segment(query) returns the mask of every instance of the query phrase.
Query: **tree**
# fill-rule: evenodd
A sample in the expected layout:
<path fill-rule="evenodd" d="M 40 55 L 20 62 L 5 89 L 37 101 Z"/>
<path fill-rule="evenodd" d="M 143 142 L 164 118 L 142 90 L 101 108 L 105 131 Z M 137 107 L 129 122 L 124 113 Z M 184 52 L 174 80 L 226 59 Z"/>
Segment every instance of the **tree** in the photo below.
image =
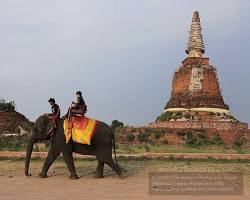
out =
<path fill-rule="evenodd" d="M 116 128 L 120 128 L 124 127 L 124 124 L 121 122 L 117 120 L 113 120 L 111 124 L 111 127 L 114 131 Z"/>
<path fill-rule="evenodd" d="M 16 105 L 14 101 L 6 102 L 6 100 L 2 98 L 1 100 L 0 98 L 0 111 L 5 112 L 14 112 L 16 108 Z"/>

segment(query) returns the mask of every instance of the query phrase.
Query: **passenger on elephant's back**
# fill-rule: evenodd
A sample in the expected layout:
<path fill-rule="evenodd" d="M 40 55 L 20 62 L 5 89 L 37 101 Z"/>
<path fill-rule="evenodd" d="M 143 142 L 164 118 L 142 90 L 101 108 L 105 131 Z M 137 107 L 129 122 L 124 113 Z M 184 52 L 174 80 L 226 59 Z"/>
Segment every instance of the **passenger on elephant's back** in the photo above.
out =
<path fill-rule="evenodd" d="M 51 128 L 48 132 L 48 135 L 52 135 L 57 127 L 56 121 L 60 118 L 60 108 L 56 103 L 54 98 L 51 98 L 47 101 L 50 103 L 51 107 L 51 113 L 47 114 L 49 118 L 52 122 L 53 126 Z"/>
<path fill-rule="evenodd" d="M 71 114 L 74 115 L 82 115 L 82 116 L 86 113 L 87 109 L 86 103 L 85 102 L 82 96 L 82 92 L 81 91 L 77 91 L 76 94 L 76 100 L 77 98 L 76 102 L 72 102 L 71 109 Z"/>

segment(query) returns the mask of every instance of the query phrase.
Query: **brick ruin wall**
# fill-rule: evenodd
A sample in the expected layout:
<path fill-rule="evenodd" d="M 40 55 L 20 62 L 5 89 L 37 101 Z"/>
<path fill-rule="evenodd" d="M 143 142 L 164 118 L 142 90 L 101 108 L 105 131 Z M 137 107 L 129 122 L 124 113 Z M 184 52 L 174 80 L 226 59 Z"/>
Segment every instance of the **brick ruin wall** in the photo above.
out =
<path fill-rule="evenodd" d="M 0 112 L 0 135 L 3 134 L 10 134 L 15 133 L 18 125 L 24 122 L 26 122 L 28 121 L 26 117 L 23 115 L 19 113 L 15 112 Z"/>
<path fill-rule="evenodd" d="M 225 146 L 233 147 L 237 140 L 243 140 L 250 144 L 250 131 L 246 123 L 221 122 L 179 122 L 163 122 L 161 123 L 152 123 L 148 125 L 150 126 L 144 127 L 132 127 L 124 128 L 120 134 L 119 133 L 118 142 L 122 144 L 138 144 L 143 143 L 135 139 L 134 141 L 128 141 L 127 138 L 128 134 L 133 134 L 137 138 L 139 134 L 147 132 L 150 130 L 150 132 L 158 132 L 162 136 L 158 139 L 151 137 L 150 140 L 155 142 L 159 144 L 165 144 L 165 143 L 173 145 L 181 145 L 185 142 L 178 136 L 178 132 L 183 131 L 199 132 L 200 131 L 207 133 L 208 138 L 212 139 L 218 133 Z"/>
<path fill-rule="evenodd" d="M 154 122 L 149 124 L 149 127 L 152 128 L 161 128 L 180 129 L 198 129 L 203 128 L 207 129 L 226 130 L 242 130 L 247 131 L 248 129 L 248 125 L 247 123 L 233 122 L 219 122 L 213 121 L 209 122 L 204 122 L 186 121 L 166 121 L 162 122 Z"/>

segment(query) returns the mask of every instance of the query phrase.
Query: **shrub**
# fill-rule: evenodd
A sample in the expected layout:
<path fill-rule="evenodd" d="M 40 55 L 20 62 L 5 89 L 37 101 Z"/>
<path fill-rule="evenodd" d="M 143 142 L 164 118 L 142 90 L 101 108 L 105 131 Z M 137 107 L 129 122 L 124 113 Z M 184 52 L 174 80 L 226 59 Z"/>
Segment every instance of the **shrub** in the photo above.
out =
<path fill-rule="evenodd" d="M 203 133 L 197 133 L 197 137 L 204 140 L 204 139 L 208 139 L 207 135 L 206 135 Z"/>
<path fill-rule="evenodd" d="M 204 146 L 215 145 L 222 145 L 223 143 L 221 139 L 219 134 L 216 134 L 211 140 L 208 136 L 204 130 L 198 130 L 200 131 L 195 131 L 193 134 L 191 131 L 185 132 L 186 131 L 181 131 L 177 132 L 177 135 L 183 140 L 184 140 L 187 146 L 196 147 Z"/>
<path fill-rule="evenodd" d="M 186 144 L 189 146 L 193 147 L 197 147 L 199 145 L 198 142 L 197 137 L 194 136 L 192 132 L 188 131 L 190 132 L 187 132 L 187 137 Z"/>
<path fill-rule="evenodd" d="M 0 111 L 5 112 L 14 112 L 16 108 L 16 103 L 15 105 L 14 101 L 6 102 L 6 100 L 4 99 L 0 99 Z"/>
<path fill-rule="evenodd" d="M 219 133 L 216 133 L 212 140 L 213 144 L 218 145 L 222 145 L 223 143 L 222 139 L 221 138 Z"/>
<path fill-rule="evenodd" d="M 176 116 L 182 116 L 182 112 L 176 112 Z"/>
<path fill-rule="evenodd" d="M 157 132 L 154 134 L 155 139 L 159 139 L 161 137 L 161 133 Z"/>
<path fill-rule="evenodd" d="M 128 133 L 127 136 L 127 140 L 130 141 L 134 141 L 135 139 L 135 135 L 131 133 Z"/>
<path fill-rule="evenodd" d="M 186 135 L 186 132 L 182 131 L 178 131 L 177 135 L 179 136 L 183 136 L 182 137 Z"/>
<path fill-rule="evenodd" d="M 237 120 L 234 116 L 230 115 L 229 118 L 232 120 L 238 121 Z"/>
<path fill-rule="evenodd" d="M 234 142 L 234 148 L 241 148 L 241 147 L 244 143 L 244 141 L 238 137 Z"/>
<path fill-rule="evenodd" d="M 183 115 L 182 112 L 176 112 L 175 115 L 176 120 L 177 119 L 181 119 Z"/>
<path fill-rule="evenodd" d="M 137 135 L 137 139 L 141 142 L 147 142 L 148 140 L 148 133 L 141 133 Z"/>
<path fill-rule="evenodd" d="M 185 118 L 190 119 L 191 119 L 192 116 L 188 113 L 186 113 L 185 116 Z"/>
<path fill-rule="evenodd" d="M 28 137 L 26 136 L 11 136 L 5 137 L 1 136 L 0 141 L 0 150 L 14 151 L 21 150 L 25 149 L 28 141 Z"/>
<path fill-rule="evenodd" d="M 170 112 L 166 112 L 162 113 L 158 118 L 157 116 L 156 122 L 170 121 L 172 118 L 172 114 L 174 113 Z"/>

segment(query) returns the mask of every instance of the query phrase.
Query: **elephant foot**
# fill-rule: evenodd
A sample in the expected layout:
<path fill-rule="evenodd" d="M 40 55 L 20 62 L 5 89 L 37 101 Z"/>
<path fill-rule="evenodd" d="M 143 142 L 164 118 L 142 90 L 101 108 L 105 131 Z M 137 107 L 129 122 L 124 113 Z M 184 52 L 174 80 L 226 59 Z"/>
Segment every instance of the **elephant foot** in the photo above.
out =
<path fill-rule="evenodd" d="M 25 173 L 25 176 L 29 177 L 33 175 L 30 173 Z"/>
<path fill-rule="evenodd" d="M 122 168 L 121 167 L 117 174 L 119 178 L 126 178 L 127 177 L 126 174 Z"/>
<path fill-rule="evenodd" d="M 74 180 L 76 180 L 80 178 L 76 175 L 71 175 L 70 174 L 69 179 Z"/>
<path fill-rule="evenodd" d="M 118 174 L 118 177 L 123 179 L 126 178 L 126 174 L 125 176 L 122 172 L 121 174 Z"/>
<path fill-rule="evenodd" d="M 38 177 L 41 178 L 47 178 L 47 174 L 45 174 L 39 173 Z"/>
<path fill-rule="evenodd" d="M 95 174 L 94 177 L 95 178 L 104 178 L 104 176 L 99 174 Z"/>

